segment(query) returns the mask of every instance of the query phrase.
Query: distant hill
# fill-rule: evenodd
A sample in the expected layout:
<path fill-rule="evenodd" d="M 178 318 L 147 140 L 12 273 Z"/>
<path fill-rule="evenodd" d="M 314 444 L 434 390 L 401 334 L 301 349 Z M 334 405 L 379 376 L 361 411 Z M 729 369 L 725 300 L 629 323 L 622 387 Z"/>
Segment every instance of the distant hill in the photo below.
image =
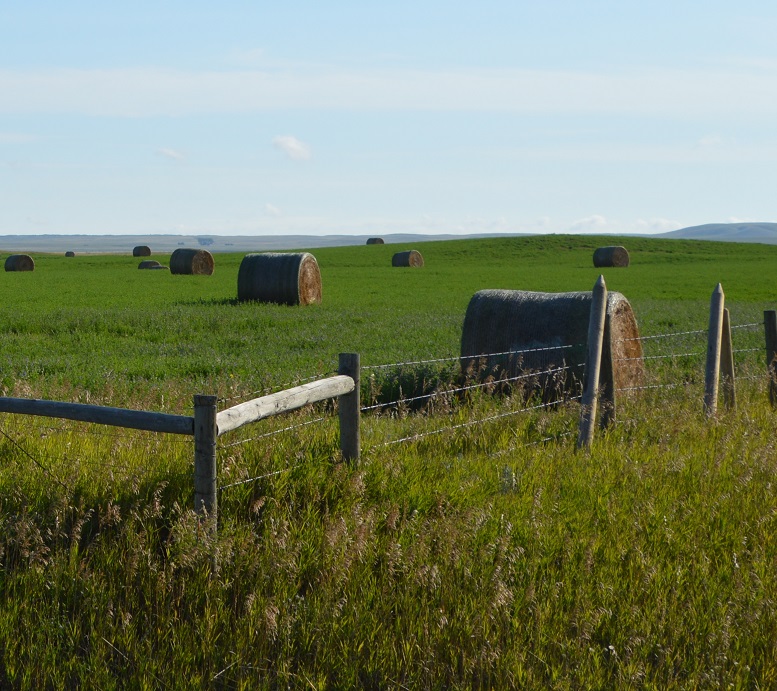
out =
<path fill-rule="evenodd" d="M 132 253 L 134 246 L 147 245 L 154 254 L 171 252 L 179 247 L 204 248 L 211 252 L 252 252 L 366 244 L 367 239 L 376 235 L 330 235 L 324 236 L 290 235 L 256 236 L 182 235 L 53 235 L 0 235 L 0 252 L 55 253 L 70 251 L 77 253 Z M 416 242 L 498 236 L 496 234 L 460 235 L 386 234 L 381 236 L 386 244 L 411 244 Z"/>
<path fill-rule="evenodd" d="M 777 244 L 777 223 L 761 222 L 750 222 L 746 223 L 715 223 L 689 227 L 661 234 L 655 237 L 725 241 L 734 242 L 749 242 L 769 244 Z"/>

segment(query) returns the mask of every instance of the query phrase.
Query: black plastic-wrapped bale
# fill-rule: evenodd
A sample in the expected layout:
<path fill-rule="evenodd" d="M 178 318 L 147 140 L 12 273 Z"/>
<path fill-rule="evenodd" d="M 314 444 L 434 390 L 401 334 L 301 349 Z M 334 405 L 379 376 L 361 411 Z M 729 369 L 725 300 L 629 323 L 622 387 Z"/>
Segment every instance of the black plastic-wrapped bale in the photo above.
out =
<path fill-rule="evenodd" d="M 137 246 L 133 248 L 133 257 L 145 257 L 151 255 L 151 251 L 150 247 L 146 246 Z"/>
<path fill-rule="evenodd" d="M 384 244 L 384 239 L 379 237 L 374 237 L 372 238 L 368 238 L 366 242 L 367 245 Z"/>
<path fill-rule="evenodd" d="M 14 255 L 10 255 L 5 262 L 5 272 L 26 271 L 33 271 L 35 266 L 34 261 L 29 255 L 23 254 L 18 254 Z"/>
<path fill-rule="evenodd" d="M 161 264 L 156 260 L 143 260 L 138 264 L 138 269 L 152 269 L 161 268 Z"/>
<path fill-rule="evenodd" d="M 392 258 L 392 267 L 410 267 L 419 268 L 424 266 L 424 260 L 420 252 L 413 250 L 412 250 L 395 253 Z"/>
<path fill-rule="evenodd" d="M 174 251 L 170 257 L 169 266 L 171 274 L 188 275 L 212 275 L 214 270 L 214 259 L 210 252 L 200 249 L 179 248 Z"/>
<path fill-rule="evenodd" d="M 75 252 L 71 251 L 66 251 L 64 256 L 70 258 L 75 257 Z"/>
<path fill-rule="evenodd" d="M 514 379 L 510 387 L 522 389 L 527 393 L 541 391 L 545 401 L 551 400 L 562 391 L 578 391 L 583 383 L 592 292 L 548 293 L 512 290 L 482 290 L 471 298 L 465 316 L 461 339 L 462 373 L 481 381 Z M 606 310 L 603 356 L 603 366 L 608 367 L 612 364 L 615 389 L 626 389 L 641 385 L 644 380 L 644 367 L 637 323 L 628 300 L 620 293 L 609 291 Z M 538 373 L 536 377 L 525 377 L 532 373 Z"/>
<path fill-rule="evenodd" d="M 322 287 L 319 267 L 314 256 L 309 253 L 258 253 L 245 255 L 241 263 L 238 274 L 238 301 L 255 301 L 294 305 L 305 305 L 322 302 Z"/>
<path fill-rule="evenodd" d="M 628 267 L 630 262 L 629 252 L 623 246 L 608 246 L 598 248 L 594 251 L 593 258 L 594 267 L 600 268 L 609 267 Z"/>

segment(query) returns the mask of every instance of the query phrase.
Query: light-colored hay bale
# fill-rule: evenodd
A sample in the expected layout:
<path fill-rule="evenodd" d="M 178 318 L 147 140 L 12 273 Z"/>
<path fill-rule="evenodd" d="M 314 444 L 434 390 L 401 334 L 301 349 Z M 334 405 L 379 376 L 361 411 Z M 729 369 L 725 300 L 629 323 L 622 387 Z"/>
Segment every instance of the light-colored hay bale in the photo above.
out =
<path fill-rule="evenodd" d="M 314 256 L 308 253 L 257 253 L 245 255 L 241 263 L 238 274 L 238 300 L 243 301 L 251 300 L 292 305 L 304 305 L 322 302 L 322 287 L 319 267 Z"/>
<path fill-rule="evenodd" d="M 75 257 L 75 252 L 71 251 L 66 251 L 65 253 L 65 257 Z"/>
<path fill-rule="evenodd" d="M 393 255 L 392 260 L 392 267 L 412 267 L 419 268 L 424 266 L 424 261 L 422 256 L 417 250 L 410 250 L 408 251 L 400 252 Z"/>
<path fill-rule="evenodd" d="M 138 269 L 151 269 L 160 268 L 161 266 L 160 262 L 153 260 L 143 260 L 138 264 Z"/>
<path fill-rule="evenodd" d="M 133 257 L 143 257 L 151 255 L 151 251 L 150 247 L 146 246 L 137 246 L 133 248 Z"/>
<path fill-rule="evenodd" d="M 379 237 L 374 237 L 372 238 L 368 238 L 366 242 L 367 245 L 384 244 L 384 239 Z"/>
<path fill-rule="evenodd" d="M 511 290 L 483 290 L 473 295 L 467 308 L 462 332 L 461 349 L 463 374 L 482 380 L 509 378 L 532 372 L 546 372 L 553 369 L 567 367 L 565 371 L 539 376 L 533 381 L 520 379 L 527 391 L 542 390 L 545 399 L 550 400 L 554 392 L 579 388 L 583 380 L 592 292 L 548 293 Z M 612 362 L 616 389 L 638 386 L 644 382 L 644 367 L 637 323 L 628 300 L 621 293 L 609 292 L 606 312 L 603 357 L 605 368 Z"/>
<path fill-rule="evenodd" d="M 200 249 L 196 249 L 178 248 L 171 254 L 169 265 L 171 274 L 200 275 L 212 275 L 214 268 L 214 259 L 210 252 Z"/>
<path fill-rule="evenodd" d="M 18 271 L 34 271 L 34 260 L 29 255 L 23 254 L 17 254 L 15 255 L 10 255 L 5 262 L 5 272 Z"/>
<path fill-rule="evenodd" d="M 629 253 L 623 246 L 608 246 L 598 248 L 594 251 L 593 258 L 594 267 L 628 267 L 630 262 Z"/>

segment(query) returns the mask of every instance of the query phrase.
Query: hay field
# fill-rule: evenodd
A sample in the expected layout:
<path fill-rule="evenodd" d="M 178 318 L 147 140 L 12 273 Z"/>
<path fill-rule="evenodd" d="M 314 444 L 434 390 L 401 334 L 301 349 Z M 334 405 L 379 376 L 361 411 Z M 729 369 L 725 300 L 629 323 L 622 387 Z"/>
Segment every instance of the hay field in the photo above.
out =
<path fill-rule="evenodd" d="M 616 426 L 596 437 L 590 454 L 575 451 L 576 404 L 509 415 L 521 402 L 487 395 L 446 399 L 418 414 L 406 406 L 362 416 L 363 464 L 351 469 L 338 459 L 336 418 L 326 406 L 247 433 L 219 450 L 220 518 L 218 538 L 205 536 L 192 511 L 192 449 L 190 440 L 41 419 L 0 417 L 0 688 L 8 688 L 645 688 L 773 688 L 777 683 L 777 455 L 764 377 L 741 381 L 737 410 L 708 421 L 702 413 L 698 361 L 678 355 L 665 372 L 680 385 L 625 400 Z M 360 352 L 363 366 L 457 356 L 465 310 L 473 293 L 490 287 L 561 292 L 591 289 L 598 275 L 630 300 L 642 334 L 704 330 L 711 291 L 722 282 L 734 324 L 758 323 L 777 302 L 771 274 L 777 247 L 619 238 L 555 236 L 419 244 L 426 266 L 409 272 L 391 268 L 392 245 L 311 250 L 321 267 L 323 302 L 303 308 L 236 301 L 239 255 L 216 255 L 213 276 L 179 276 L 137 269 L 137 258 L 35 256 L 35 272 L 0 275 L 0 356 L 3 393 L 189 413 L 194 393 L 216 393 L 222 400 L 335 370 L 338 351 Z M 596 246 L 618 243 L 631 252 L 629 269 L 595 269 L 591 258 Z M 757 376 L 762 370 L 758 328 L 747 330 L 746 374 Z M 413 387 L 418 377 L 443 380 L 446 372 L 397 369 L 386 373 Z M 285 424 L 295 429 L 267 437 Z"/>

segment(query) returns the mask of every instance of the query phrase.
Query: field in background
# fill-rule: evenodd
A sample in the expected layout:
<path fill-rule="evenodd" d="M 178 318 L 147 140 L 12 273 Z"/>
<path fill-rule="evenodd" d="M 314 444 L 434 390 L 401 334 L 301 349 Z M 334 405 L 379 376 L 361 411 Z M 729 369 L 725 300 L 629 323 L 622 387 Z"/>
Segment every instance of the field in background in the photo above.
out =
<path fill-rule="evenodd" d="M 738 409 L 710 423 L 701 412 L 703 357 L 658 365 L 674 388 L 650 389 L 622 402 L 617 426 L 596 438 L 591 454 L 575 452 L 577 404 L 507 416 L 523 402 L 484 395 L 447 399 L 423 414 L 401 409 L 363 416 L 363 465 L 354 470 L 337 461 L 336 422 L 328 409 L 295 413 L 288 425 L 325 420 L 265 438 L 264 425 L 219 452 L 219 475 L 231 488 L 222 490 L 219 537 L 211 542 L 191 513 L 191 443 L 176 438 L 41 419 L 1 416 L 0 435 L 0 686 L 12 688 L 279 688 L 720 688 L 769 688 L 777 684 L 777 505 L 772 411 L 767 400 L 762 353 L 754 352 L 743 362 Z M 734 324 L 760 324 L 763 310 L 777 307 L 772 275 L 777 247 L 639 239 L 553 236 L 418 244 L 427 265 L 422 270 L 391 268 L 394 245 L 314 249 L 322 274 L 324 303 L 304 308 L 235 303 L 239 255 L 217 255 L 213 277 L 137 271 L 137 257 L 36 257 L 35 273 L 0 274 L 0 366 L 4 393 L 190 413 L 194 393 L 215 393 L 226 399 L 336 369 L 338 351 L 360 352 L 363 366 L 457 356 L 465 307 L 474 292 L 487 287 L 555 291 L 590 290 L 599 274 L 630 300 L 643 335 L 706 329 L 710 293 L 721 281 Z M 626 244 L 633 260 L 629 269 L 594 269 L 591 254 L 601 244 Z M 762 331 L 749 327 L 738 341 L 748 348 L 762 348 Z M 680 350 L 696 350 L 705 339 L 691 334 Z"/>

